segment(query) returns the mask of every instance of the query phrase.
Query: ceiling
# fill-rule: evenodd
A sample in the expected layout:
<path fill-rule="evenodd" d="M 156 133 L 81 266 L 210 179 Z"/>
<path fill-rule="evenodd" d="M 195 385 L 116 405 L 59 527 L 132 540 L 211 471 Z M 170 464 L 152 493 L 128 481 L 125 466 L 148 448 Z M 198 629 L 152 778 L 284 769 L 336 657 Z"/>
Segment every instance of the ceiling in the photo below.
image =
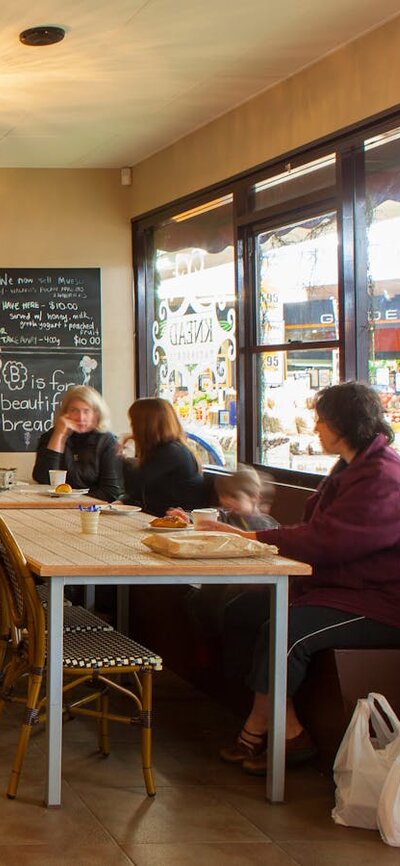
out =
<path fill-rule="evenodd" d="M 118 168 L 136 163 L 247 100 L 338 47 L 399 13 L 399 0 L 289 0 L 285 3 L 269 0 L 91 0 L 2 0 L 0 8 L 0 167 Z M 63 41 L 50 47 L 27 47 L 17 39 L 21 30 L 44 24 L 61 26 L 67 31 Z"/>

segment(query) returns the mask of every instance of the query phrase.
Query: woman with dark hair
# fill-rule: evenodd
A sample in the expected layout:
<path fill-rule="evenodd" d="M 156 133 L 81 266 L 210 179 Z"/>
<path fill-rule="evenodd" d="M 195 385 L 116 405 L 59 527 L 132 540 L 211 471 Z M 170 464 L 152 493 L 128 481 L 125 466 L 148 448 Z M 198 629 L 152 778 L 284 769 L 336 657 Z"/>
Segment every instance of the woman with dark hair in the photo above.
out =
<path fill-rule="evenodd" d="M 208 523 L 206 527 L 241 534 L 278 547 L 281 555 L 313 564 L 312 577 L 292 579 L 288 626 L 288 688 L 286 746 L 288 763 L 309 759 L 315 752 L 312 742 L 297 717 L 292 700 L 305 676 L 312 655 L 319 650 L 329 648 L 400 647 L 400 458 L 390 446 L 394 434 L 384 418 L 379 395 L 367 385 L 357 382 L 348 382 L 322 390 L 315 399 L 316 429 L 325 453 L 339 454 L 339 460 L 307 502 L 303 522 L 297 525 L 255 532 L 244 532 L 222 524 Z M 268 660 L 269 624 L 265 623 L 260 634 L 248 682 L 254 693 L 253 707 L 234 745 L 221 751 L 222 760 L 240 765 L 248 772 L 264 774 L 269 710 L 268 695 Z"/>
<path fill-rule="evenodd" d="M 169 508 L 178 507 L 188 510 L 205 505 L 206 490 L 202 474 L 195 455 L 189 447 L 183 430 L 174 408 L 167 400 L 160 398 L 142 398 L 135 401 L 128 410 L 135 449 L 135 461 L 125 461 L 124 469 L 125 493 L 121 501 L 130 504 L 140 504 L 144 510 L 157 516 L 163 516 Z"/>

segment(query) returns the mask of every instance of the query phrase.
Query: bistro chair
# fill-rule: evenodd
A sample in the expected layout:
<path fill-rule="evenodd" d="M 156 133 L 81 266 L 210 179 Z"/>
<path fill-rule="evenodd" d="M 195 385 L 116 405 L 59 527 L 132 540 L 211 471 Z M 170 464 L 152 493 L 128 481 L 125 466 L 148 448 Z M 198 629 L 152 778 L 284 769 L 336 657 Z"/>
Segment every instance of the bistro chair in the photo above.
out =
<path fill-rule="evenodd" d="M 103 632 L 114 631 L 114 627 L 109 622 L 105 621 L 88 610 L 78 605 L 74 605 L 69 601 L 65 599 L 64 604 L 63 633 L 94 632 Z M 48 604 L 47 597 L 47 586 L 44 584 L 36 584 L 37 593 L 45 612 L 46 628 L 47 630 L 47 608 Z"/>
<path fill-rule="evenodd" d="M 8 609 L 7 600 L 4 594 L 4 589 L 0 580 L 0 682 L 2 681 L 5 661 L 10 642 L 11 634 L 10 624 L 8 616 Z"/>
<path fill-rule="evenodd" d="M 63 633 L 68 633 L 108 631 L 114 630 L 112 625 L 89 611 L 79 606 L 72 606 L 72 602 L 66 601 L 64 611 Z M 14 651 L 20 636 L 15 632 L 15 627 L 9 618 L 8 611 L 7 596 L 0 580 L 0 685 L 3 679 L 5 662 L 8 655 Z M 47 633 L 47 585 L 36 584 L 37 591 L 45 612 L 46 632 Z"/>
<path fill-rule="evenodd" d="M 151 765 L 152 731 L 152 672 L 162 670 L 162 659 L 129 638 L 112 629 L 107 631 L 64 631 L 64 656 L 63 660 L 64 680 L 63 692 L 69 703 L 64 702 L 65 708 L 70 716 L 83 715 L 93 717 L 97 722 L 99 751 L 105 756 L 109 755 L 108 724 L 109 720 L 140 726 L 142 767 L 146 789 L 149 796 L 156 794 Z M 35 582 L 21 550 L 3 518 L 0 517 L 0 599 L 4 605 L 8 622 L 12 624 L 11 655 L 5 666 L 0 693 L 0 714 L 8 701 L 22 702 L 25 706 L 16 753 L 6 795 L 12 800 L 16 795 L 23 762 L 33 725 L 45 719 L 46 699 L 43 693 L 46 653 L 46 626 L 45 611 L 41 603 Z M 108 696 L 110 690 L 126 697 L 135 704 L 132 715 L 109 713 Z M 14 688 L 21 677 L 26 677 L 28 686 L 24 696 L 19 696 Z M 87 694 L 71 701 L 73 688 L 90 686 Z M 133 688 L 129 688 L 121 682 L 121 674 L 132 674 Z"/>

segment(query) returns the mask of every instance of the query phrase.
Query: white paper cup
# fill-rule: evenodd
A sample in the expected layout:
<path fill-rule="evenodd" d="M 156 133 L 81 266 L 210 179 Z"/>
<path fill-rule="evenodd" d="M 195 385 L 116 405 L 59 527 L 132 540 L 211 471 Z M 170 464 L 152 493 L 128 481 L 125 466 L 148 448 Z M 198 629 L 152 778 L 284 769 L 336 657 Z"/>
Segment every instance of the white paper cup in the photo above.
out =
<path fill-rule="evenodd" d="M 80 512 L 81 524 L 81 532 L 84 534 L 98 534 L 100 511 L 87 511 L 83 510 Z"/>
<path fill-rule="evenodd" d="M 57 486 L 66 482 L 66 477 L 67 473 L 66 470 L 49 470 L 50 485 L 54 488 L 58 487 Z"/>
<path fill-rule="evenodd" d="M 197 528 L 200 523 L 205 520 L 216 521 L 218 520 L 218 508 L 208 507 L 210 508 L 201 508 L 192 510 L 191 514 L 193 522 L 194 528 Z"/>

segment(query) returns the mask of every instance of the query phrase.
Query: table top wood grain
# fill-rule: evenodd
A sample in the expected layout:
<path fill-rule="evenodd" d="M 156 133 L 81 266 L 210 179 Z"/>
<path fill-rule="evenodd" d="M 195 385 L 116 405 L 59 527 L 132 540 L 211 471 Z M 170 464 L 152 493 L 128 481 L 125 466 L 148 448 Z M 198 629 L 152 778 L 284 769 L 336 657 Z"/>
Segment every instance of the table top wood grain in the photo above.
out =
<path fill-rule="evenodd" d="M 276 555 L 261 557 L 247 557 L 212 559 L 175 559 L 154 553 L 142 544 L 142 540 L 149 532 L 150 515 L 139 512 L 128 515 L 116 514 L 104 512 L 100 514 L 98 535 L 85 535 L 81 533 L 79 508 L 73 509 L 16 509 L 5 511 L 2 515 L 21 547 L 33 572 L 42 577 L 57 575 L 71 576 L 76 575 L 170 575 L 174 573 L 185 576 L 200 577 L 208 574 L 253 575 L 277 574 L 304 575 L 311 573 L 312 566 Z"/>
<path fill-rule="evenodd" d="M 57 498 L 49 495 L 50 489 L 48 485 L 44 485 L 30 484 L 32 485 L 22 486 L 0 491 L 0 510 L 7 509 L 75 509 L 78 504 L 91 505 L 102 501 L 86 495 L 68 497 L 68 496 Z"/>

